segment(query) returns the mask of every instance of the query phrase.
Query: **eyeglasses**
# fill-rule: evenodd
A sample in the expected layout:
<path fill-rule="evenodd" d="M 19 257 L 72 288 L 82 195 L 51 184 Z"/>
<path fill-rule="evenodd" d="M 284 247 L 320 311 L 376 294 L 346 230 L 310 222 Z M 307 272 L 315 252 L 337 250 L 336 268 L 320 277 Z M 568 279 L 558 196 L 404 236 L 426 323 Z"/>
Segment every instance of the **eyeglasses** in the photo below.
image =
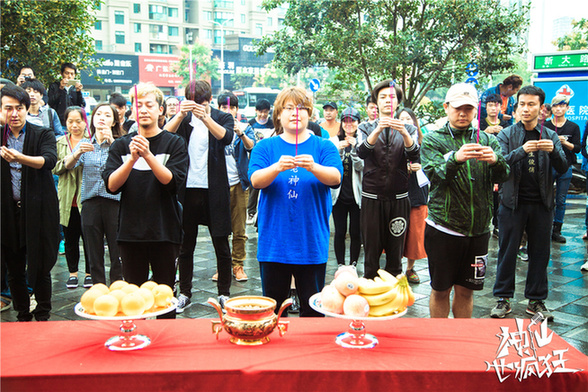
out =
<path fill-rule="evenodd" d="M 297 109 L 302 110 L 309 111 L 309 108 L 305 107 L 301 105 L 295 106 L 287 105 L 289 106 L 284 107 L 283 110 L 285 112 L 292 112 L 296 110 Z"/>

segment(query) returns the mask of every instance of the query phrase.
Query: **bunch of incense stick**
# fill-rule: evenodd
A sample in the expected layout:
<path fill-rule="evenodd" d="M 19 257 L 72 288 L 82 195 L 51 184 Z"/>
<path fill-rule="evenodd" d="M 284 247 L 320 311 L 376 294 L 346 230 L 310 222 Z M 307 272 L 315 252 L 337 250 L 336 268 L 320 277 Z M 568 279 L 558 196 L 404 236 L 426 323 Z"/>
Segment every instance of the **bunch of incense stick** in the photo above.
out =
<path fill-rule="evenodd" d="M 390 89 L 390 96 L 391 114 L 391 118 L 394 118 L 394 113 L 393 100 L 395 92 L 395 83 L 396 82 L 392 81 L 389 83 Z"/>
<path fill-rule="evenodd" d="M 137 85 L 134 86 L 135 98 L 135 105 L 136 115 L 137 129 L 138 135 L 141 135 L 139 120 L 139 116 L 138 101 L 139 97 L 138 96 L 138 92 Z"/>
<path fill-rule="evenodd" d="M 295 156 L 299 155 L 298 154 L 298 136 L 299 128 L 298 124 L 299 110 L 300 105 L 299 103 L 296 107 L 296 139 L 295 152 Z"/>
<path fill-rule="evenodd" d="M 480 127 L 481 109 L 481 101 L 479 101 L 478 113 L 478 119 L 477 132 L 476 143 L 479 143 L 480 135 Z"/>

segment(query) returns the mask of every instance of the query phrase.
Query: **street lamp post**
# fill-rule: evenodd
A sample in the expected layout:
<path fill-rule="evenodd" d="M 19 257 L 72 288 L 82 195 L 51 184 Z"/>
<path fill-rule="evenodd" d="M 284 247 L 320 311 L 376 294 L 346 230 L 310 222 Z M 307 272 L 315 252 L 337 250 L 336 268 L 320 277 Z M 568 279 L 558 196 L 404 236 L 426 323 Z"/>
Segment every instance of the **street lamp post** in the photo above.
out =
<path fill-rule="evenodd" d="M 232 21 L 233 21 L 233 18 L 232 18 L 224 20 L 221 24 L 221 22 L 213 21 L 213 23 L 219 25 L 221 29 L 221 68 L 222 66 L 221 73 L 221 91 L 225 90 L 224 89 L 224 27 L 227 22 Z"/>

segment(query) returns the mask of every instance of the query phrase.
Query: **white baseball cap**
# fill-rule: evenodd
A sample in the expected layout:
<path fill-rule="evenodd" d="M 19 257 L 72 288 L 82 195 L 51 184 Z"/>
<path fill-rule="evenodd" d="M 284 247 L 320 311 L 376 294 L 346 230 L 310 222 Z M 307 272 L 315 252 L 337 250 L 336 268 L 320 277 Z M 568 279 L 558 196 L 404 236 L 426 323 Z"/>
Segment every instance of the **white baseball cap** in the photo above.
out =
<path fill-rule="evenodd" d="M 477 108 L 478 102 L 478 95 L 474 85 L 467 83 L 459 83 L 452 86 L 448 91 L 446 95 L 445 102 L 456 108 L 460 107 L 464 105 L 470 105 Z"/>

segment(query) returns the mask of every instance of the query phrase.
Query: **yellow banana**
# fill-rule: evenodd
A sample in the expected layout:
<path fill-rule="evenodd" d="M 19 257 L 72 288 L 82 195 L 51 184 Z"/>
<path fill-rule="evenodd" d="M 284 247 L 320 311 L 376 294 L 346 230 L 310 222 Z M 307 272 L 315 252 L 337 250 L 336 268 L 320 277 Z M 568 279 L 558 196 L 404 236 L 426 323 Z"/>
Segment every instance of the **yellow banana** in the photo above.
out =
<path fill-rule="evenodd" d="M 393 314 L 397 311 L 389 305 L 391 303 L 387 303 L 379 306 L 370 306 L 369 316 L 372 317 L 379 317 L 388 316 Z"/>
<path fill-rule="evenodd" d="M 359 279 L 358 289 L 359 293 L 363 295 L 375 295 L 384 293 L 392 289 L 394 285 L 388 282 L 385 282 L 382 280 L 378 282 L 363 278 Z"/>
<path fill-rule="evenodd" d="M 398 279 L 384 269 L 379 269 L 378 272 L 379 275 L 384 281 L 393 283 L 397 283 Z"/>
<path fill-rule="evenodd" d="M 398 290 L 395 288 L 393 288 L 381 294 L 373 295 L 362 295 L 369 303 L 370 307 L 383 305 L 392 301 L 396 298 L 398 294 Z"/>

